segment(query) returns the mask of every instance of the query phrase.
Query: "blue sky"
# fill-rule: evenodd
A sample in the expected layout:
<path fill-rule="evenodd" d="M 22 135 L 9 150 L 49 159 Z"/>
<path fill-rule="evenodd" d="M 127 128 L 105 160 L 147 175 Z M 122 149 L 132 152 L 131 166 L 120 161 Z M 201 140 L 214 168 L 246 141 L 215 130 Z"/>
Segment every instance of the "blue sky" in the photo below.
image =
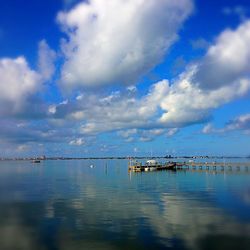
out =
<path fill-rule="evenodd" d="M 44 155 L 83 156 L 130 155 L 166 154 L 179 155 L 250 155 L 250 1 L 222 0 L 217 1 L 181 0 L 176 3 L 169 0 L 93 0 L 87 1 L 62 0 L 46 1 L 30 0 L 24 1 L 13 0 L 0 2 L 0 157 Z"/>

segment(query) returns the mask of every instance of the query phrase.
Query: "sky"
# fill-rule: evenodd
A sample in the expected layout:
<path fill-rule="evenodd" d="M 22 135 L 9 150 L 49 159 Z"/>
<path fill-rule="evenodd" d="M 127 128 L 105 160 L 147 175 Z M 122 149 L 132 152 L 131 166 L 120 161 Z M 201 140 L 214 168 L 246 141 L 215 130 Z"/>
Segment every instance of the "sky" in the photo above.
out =
<path fill-rule="evenodd" d="M 168 0 L 42 0 L 0 0 L 0 157 L 59 156 L 77 157 L 102 156 L 188 155 L 250 156 L 250 0 L 219 0 L 215 1 L 187 0 L 172 1 Z"/>

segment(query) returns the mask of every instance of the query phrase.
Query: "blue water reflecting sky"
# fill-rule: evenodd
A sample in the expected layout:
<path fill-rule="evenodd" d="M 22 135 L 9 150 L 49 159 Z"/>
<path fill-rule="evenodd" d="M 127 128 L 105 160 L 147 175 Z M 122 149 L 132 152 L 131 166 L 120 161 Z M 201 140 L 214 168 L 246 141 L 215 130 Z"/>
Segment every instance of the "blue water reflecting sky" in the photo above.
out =
<path fill-rule="evenodd" d="M 0 249 L 105 249 L 175 249 L 234 249 L 238 244 L 243 249 L 248 249 L 250 240 L 250 217 L 249 213 L 250 203 L 250 173 L 245 171 L 217 172 L 195 171 L 171 172 L 127 173 L 127 161 L 118 160 L 108 161 L 46 161 L 36 165 L 29 162 L 1 162 L 0 169 L 0 231 L 1 235 L 0 244 Z M 90 163 L 96 167 L 90 168 Z"/>

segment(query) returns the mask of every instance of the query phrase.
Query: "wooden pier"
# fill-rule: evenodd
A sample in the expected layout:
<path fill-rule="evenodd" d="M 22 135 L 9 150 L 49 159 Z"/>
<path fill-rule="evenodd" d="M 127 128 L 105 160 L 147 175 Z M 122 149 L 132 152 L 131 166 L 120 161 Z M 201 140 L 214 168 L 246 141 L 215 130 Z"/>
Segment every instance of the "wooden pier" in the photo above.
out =
<path fill-rule="evenodd" d="M 176 166 L 176 170 L 187 170 L 198 171 L 196 170 L 203 171 L 213 171 L 228 172 L 237 171 L 237 172 L 241 171 L 246 172 L 250 172 L 250 162 L 190 162 L 184 162 L 182 163 L 177 163 Z"/>
<path fill-rule="evenodd" d="M 187 166 L 202 166 L 215 167 L 219 166 L 232 167 L 250 167 L 250 162 L 180 162 L 180 165 Z M 177 165 L 179 164 L 177 161 Z"/>
<path fill-rule="evenodd" d="M 136 163 L 132 165 L 130 163 L 129 167 L 129 171 L 137 172 L 150 171 L 170 170 L 174 171 L 183 170 L 208 170 L 206 171 L 213 170 L 230 171 L 234 170 L 239 171 L 241 170 L 248 171 L 250 170 L 250 162 L 168 162 L 163 164 L 159 163 L 153 165 L 136 162 Z"/>

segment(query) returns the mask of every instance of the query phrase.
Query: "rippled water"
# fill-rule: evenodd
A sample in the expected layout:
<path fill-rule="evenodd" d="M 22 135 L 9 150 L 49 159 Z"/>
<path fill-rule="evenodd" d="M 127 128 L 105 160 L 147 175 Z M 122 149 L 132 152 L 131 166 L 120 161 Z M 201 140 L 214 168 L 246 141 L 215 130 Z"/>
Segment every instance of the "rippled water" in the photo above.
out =
<path fill-rule="evenodd" d="M 0 162 L 0 250 L 13 250 L 80 249 L 214 249 L 250 249 L 250 170 L 232 171 L 185 171 L 173 172 L 169 171 L 137 173 L 127 173 L 127 161 L 122 160 L 104 161 L 77 161 L 72 161 L 45 161 L 40 164 L 33 164 L 29 162 Z M 95 167 L 89 168 L 92 163 Z"/>

